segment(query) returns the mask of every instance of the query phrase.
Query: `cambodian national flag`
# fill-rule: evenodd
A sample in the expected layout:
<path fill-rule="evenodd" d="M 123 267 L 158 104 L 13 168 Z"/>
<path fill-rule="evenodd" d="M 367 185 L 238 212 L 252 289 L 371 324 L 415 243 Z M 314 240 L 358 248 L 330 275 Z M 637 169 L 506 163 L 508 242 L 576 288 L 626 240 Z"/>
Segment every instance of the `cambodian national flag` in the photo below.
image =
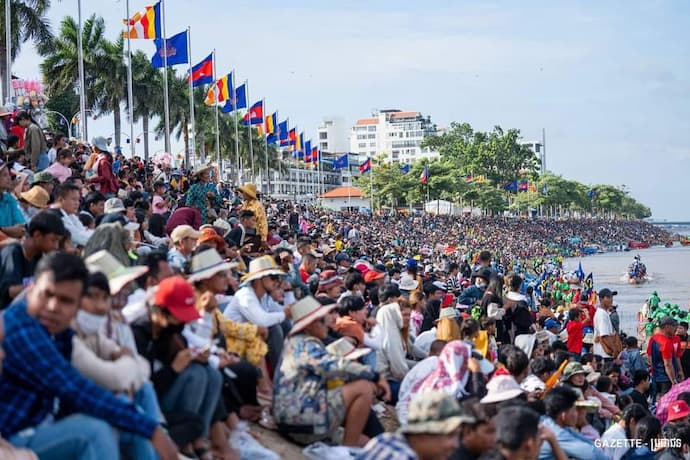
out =
<path fill-rule="evenodd" d="M 243 125 L 262 125 L 264 121 L 263 110 L 263 101 L 259 101 L 252 105 L 248 111 L 243 117 Z"/>
<path fill-rule="evenodd" d="M 366 161 L 359 166 L 359 170 L 361 174 L 363 174 L 371 170 L 371 160 L 369 157 Z"/>
<path fill-rule="evenodd" d="M 526 191 L 529 189 L 529 185 L 528 181 L 520 181 L 518 185 L 518 191 Z"/>
<path fill-rule="evenodd" d="M 429 179 L 429 175 L 428 166 L 425 166 L 421 174 L 420 179 L 420 183 L 425 184 L 427 184 Z"/>
<path fill-rule="evenodd" d="M 194 66 L 192 68 L 191 76 L 192 86 L 195 87 L 203 85 L 211 84 L 213 81 L 213 54 L 209 54 L 206 58 Z"/>

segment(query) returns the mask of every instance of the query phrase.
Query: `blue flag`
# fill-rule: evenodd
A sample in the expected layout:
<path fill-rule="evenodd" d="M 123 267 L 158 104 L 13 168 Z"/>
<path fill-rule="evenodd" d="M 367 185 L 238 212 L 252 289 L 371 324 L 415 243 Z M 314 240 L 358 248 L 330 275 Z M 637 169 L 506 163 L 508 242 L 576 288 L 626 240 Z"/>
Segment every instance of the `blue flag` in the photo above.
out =
<path fill-rule="evenodd" d="M 593 291 L 593 274 L 590 272 L 585 279 L 584 284 L 583 294 L 585 294 L 589 296 Z"/>
<path fill-rule="evenodd" d="M 578 279 L 579 280 L 581 281 L 585 279 L 585 273 L 584 273 L 580 260 L 577 271 L 575 273 Z"/>
<path fill-rule="evenodd" d="M 504 185 L 504 190 L 511 192 L 517 192 L 518 188 L 518 184 L 517 180 L 515 180 L 511 182 Z"/>
<path fill-rule="evenodd" d="M 400 169 L 403 174 L 406 174 L 410 172 L 410 170 L 411 166 L 408 164 L 404 164 Z"/>
<path fill-rule="evenodd" d="M 349 156 L 347 153 L 335 159 L 333 166 L 334 169 L 338 169 L 347 168 L 349 165 Z"/>
<path fill-rule="evenodd" d="M 593 199 L 596 195 L 596 191 L 594 189 L 590 189 L 587 193 L 587 196 L 591 199 Z"/>
<path fill-rule="evenodd" d="M 167 39 L 157 38 L 153 40 L 156 47 L 156 52 L 152 58 L 151 63 L 154 68 L 164 68 L 164 56 L 167 56 L 167 65 L 170 66 L 174 65 L 185 64 L 189 62 L 188 51 L 188 42 L 187 31 L 185 31 Z"/>
<path fill-rule="evenodd" d="M 233 98 L 231 97 L 225 104 L 221 110 L 223 113 L 227 113 L 243 108 L 247 108 L 246 87 L 244 84 L 235 89 L 235 97 Z"/>
<path fill-rule="evenodd" d="M 286 120 L 279 123 L 278 126 L 279 140 L 280 146 L 288 146 L 289 144 L 289 133 L 288 120 Z"/>

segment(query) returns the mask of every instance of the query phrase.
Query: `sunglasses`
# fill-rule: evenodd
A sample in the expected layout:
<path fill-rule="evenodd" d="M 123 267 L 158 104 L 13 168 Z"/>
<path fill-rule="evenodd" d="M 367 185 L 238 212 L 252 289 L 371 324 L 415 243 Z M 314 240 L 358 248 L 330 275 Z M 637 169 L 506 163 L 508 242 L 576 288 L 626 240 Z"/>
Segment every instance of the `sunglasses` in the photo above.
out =
<path fill-rule="evenodd" d="M 269 275 L 268 278 L 272 281 L 273 281 L 277 282 L 281 280 L 281 277 L 278 275 Z"/>

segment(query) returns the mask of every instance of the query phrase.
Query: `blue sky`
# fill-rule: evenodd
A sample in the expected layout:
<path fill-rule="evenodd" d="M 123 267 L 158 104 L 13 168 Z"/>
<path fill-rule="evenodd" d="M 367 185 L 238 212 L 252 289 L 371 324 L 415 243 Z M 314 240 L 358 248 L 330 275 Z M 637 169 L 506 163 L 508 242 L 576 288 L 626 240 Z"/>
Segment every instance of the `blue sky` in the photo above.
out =
<path fill-rule="evenodd" d="M 520 129 L 526 141 L 539 139 L 545 127 L 549 170 L 588 183 L 625 184 L 632 195 L 652 208 L 655 219 L 690 219 L 690 208 L 682 202 L 690 193 L 690 145 L 687 138 L 690 131 L 690 3 L 683 1 L 591 1 L 569 2 L 525 1 L 518 2 L 456 1 L 326 1 L 166 0 L 167 35 L 192 27 L 193 60 L 198 60 L 216 47 L 219 73 L 236 69 L 238 81 L 249 79 L 251 100 L 266 97 L 268 109 L 275 110 L 315 138 L 316 127 L 324 116 L 343 116 L 349 124 L 375 109 L 396 108 L 421 111 L 442 127 L 453 121 L 469 122 L 476 130 L 490 130 L 494 125 Z M 95 13 L 106 18 L 108 36 L 115 39 L 126 11 L 124 0 L 83 0 L 84 16 Z M 30 46 L 25 46 L 12 71 L 27 78 L 38 77 L 40 59 Z M 76 0 L 56 1 L 49 15 L 56 30 L 62 17 L 76 14 Z M 93 123 L 89 135 L 113 133 L 112 122 L 108 118 Z M 153 53 L 151 41 L 132 41 L 134 47 Z M 143 9 L 147 0 L 131 0 L 131 12 Z M 153 145 L 153 152 L 163 149 L 162 142 Z"/>

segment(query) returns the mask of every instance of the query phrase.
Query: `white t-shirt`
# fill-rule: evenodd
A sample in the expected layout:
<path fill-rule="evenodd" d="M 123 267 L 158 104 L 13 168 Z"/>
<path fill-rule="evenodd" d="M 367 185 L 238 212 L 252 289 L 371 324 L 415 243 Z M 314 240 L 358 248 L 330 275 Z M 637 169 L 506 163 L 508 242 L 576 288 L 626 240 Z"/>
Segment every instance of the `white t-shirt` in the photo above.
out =
<path fill-rule="evenodd" d="M 602 343 L 597 343 L 596 337 L 609 336 L 614 334 L 614 330 L 610 318 L 609 314 L 604 308 L 597 308 L 594 317 L 594 332 L 595 342 L 593 346 L 593 352 L 595 355 L 599 355 L 605 358 L 610 358 L 611 356 L 605 352 L 601 344 Z"/>
<path fill-rule="evenodd" d="M 623 455 L 630 449 L 630 445 L 626 447 L 624 442 L 622 441 L 626 439 L 625 429 L 618 423 L 615 423 L 605 431 L 601 437 L 601 443 L 604 454 L 613 460 L 620 460 Z"/>

